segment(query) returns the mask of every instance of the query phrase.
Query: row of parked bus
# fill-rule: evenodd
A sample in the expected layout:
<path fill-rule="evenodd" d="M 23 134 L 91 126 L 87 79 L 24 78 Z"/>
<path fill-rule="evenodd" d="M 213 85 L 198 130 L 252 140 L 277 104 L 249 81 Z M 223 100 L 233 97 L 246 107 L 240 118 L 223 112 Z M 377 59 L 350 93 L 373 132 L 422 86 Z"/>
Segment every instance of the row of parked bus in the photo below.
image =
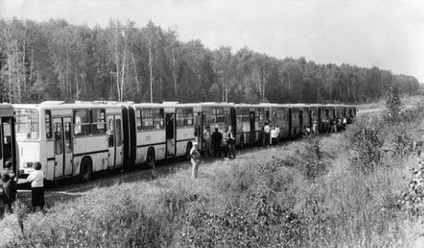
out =
<path fill-rule="evenodd" d="M 32 171 L 35 162 L 42 162 L 46 180 L 52 181 L 68 177 L 78 177 L 83 181 L 89 180 L 93 172 L 122 168 L 127 168 L 144 164 L 154 166 L 156 161 L 176 157 L 187 156 L 194 141 L 198 142 L 200 150 L 204 149 L 203 131 L 208 127 L 213 131 L 216 127 L 221 133 L 231 125 L 236 137 L 236 145 L 240 147 L 249 144 L 259 144 L 261 137 L 261 129 L 267 124 L 280 127 L 279 140 L 300 137 L 304 128 L 311 128 L 315 121 L 320 130 L 324 131 L 329 121 L 338 118 L 355 119 L 357 109 L 352 105 L 262 104 L 204 103 L 182 104 L 175 102 L 165 102 L 161 104 L 147 103 L 86 102 L 67 103 L 56 101 L 48 101 L 37 104 L 27 104 L 7 105 L 8 112 L 2 119 L 2 158 L 16 157 L 21 171 L 20 176 L 24 178 Z M 16 138 L 17 147 L 12 145 L 8 155 L 4 155 L 7 145 L 13 144 Z"/>

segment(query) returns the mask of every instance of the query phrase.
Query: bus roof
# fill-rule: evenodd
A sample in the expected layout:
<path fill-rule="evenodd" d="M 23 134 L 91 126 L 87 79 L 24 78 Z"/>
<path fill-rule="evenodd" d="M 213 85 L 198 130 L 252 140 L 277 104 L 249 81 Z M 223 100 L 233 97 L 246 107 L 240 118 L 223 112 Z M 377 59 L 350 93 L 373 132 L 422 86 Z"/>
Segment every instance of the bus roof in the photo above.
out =
<path fill-rule="evenodd" d="M 50 104 L 45 103 L 41 104 L 14 104 L 13 107 L 16 108 L 22 108 L 43 109 L 71 109 L 92 108 L 121 108 L 121 105 L 102 104 L 96 103 L 91 103 L 85 102 L 83 103 L 74 103 L 54 104 L 56 103 Z"/>
<path fill-rule="evenodd" d="M 290 104 L 291 107 L 310 107 L 310 105 L 309 104 L 301 103 L 297 103 L 295 104 Z"/>
<path fill-rule="evenodd" d="M 267 104 L 251 104 L 241 103 L 239 104 L 235 104 L 233 105 L 237 108 L 238 107 L 243 107 L 258 108 L 265 108 L 270 106 Z"/>
<path fill-rule="evenodd" d="M 202 106 L 210 106 L 221 107 L 230 106 L 234 106 L 234 103 L 220 102 L 201 102 L 203 103 L 198 103 Z"/>

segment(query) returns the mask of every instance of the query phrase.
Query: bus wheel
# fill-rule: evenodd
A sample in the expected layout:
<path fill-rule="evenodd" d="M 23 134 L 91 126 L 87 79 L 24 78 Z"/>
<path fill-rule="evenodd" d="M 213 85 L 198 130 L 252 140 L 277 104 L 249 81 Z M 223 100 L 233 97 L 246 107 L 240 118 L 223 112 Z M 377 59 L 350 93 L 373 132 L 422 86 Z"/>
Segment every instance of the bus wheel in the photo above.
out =
<path fill-rule="evenodd" d="M 190 160 L 190 152 L 192 148 L 192 144 L 191 142 L 187 144 L 186 148 L 186 152 L 185 156 L 186 160 Z"/>
<path fill-rule="evenodd" d="M 147 166 L 153 169 L 156 167 L 155 153 L 153 148 L 149 148 L 147 154 L 146 162 Z"/>
<path fill-rule="evenodd" d="M 92 173 L 92 163 L 90 159 L 88 158 L 83 158 L 82 162 L 81 163 L 79 178 L 81 182 L 87 182 L 91 179 Z"/>

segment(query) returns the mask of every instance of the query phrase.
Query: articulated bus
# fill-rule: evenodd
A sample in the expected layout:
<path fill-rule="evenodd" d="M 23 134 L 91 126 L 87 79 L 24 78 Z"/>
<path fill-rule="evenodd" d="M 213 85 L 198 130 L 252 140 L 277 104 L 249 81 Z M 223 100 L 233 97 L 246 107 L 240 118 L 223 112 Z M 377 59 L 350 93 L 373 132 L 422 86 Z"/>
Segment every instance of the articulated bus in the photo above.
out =
<path fill-rule="evenodd" d="M 0 159 L 1 169 L 3 169 L 6 162 L 9 161 L 13 162 L 13 166 L 12 168 L 16 175 L 20 174 L 19 173 L 19 164 L 18 160 L 19 158 L 18 154 L 19 150 L 17 149 L 15 131 L 14 110 L 12 105 L 8 104 L 0 104 Z M 0 179 L 0 187 L 2 183 Z M 18 177 L 15 178 L 18 180 Z"/>
<path fill-rule="evenodd" d="M 310 126 L 314 120 L 320 121 L 325 118 L 333 118 L 333 115 L 347 115 L 353 119 L 356 114 L 356 108 L 352 106 L 290 104 L 244 104 L 222 103 L 203 103 L 181 104 L 177 102 L 151 103 L 86 102 L 66 103 L 59 101 L 49 101 L 38 104 L 20 104 L 14 105 L 16 123 L 14 123 L 12 106 L 3 106 L 1 119 L 3 143 L 1 149 L 3 166 L 5 157 L 17 161 L 15 170 L 21 169 L 21 177 L 25 178 L 32 170 L 35 162 L 42 162 L 46 180 L 52 181 L 68 177 L 78 177 L 82 181 L 89 180 L 93 172 L 115 169 L 123 169 L 143 164 L 154 168 L 156 161 L 176 157 L 188 156 L 194 142 L 198 141 L 200 150 L 204 150 L 203 132 L 209 126 L 214 133 L 216 127 L 222 133 L 231 124 L 236 137 L 236 145 L 241 147 L 247 144 L 261 144 L 261 130 L 268 121 L 272 127 L 280 126 L 280 140 L 302 136 L 303 126 Z M 15 131 L 18 150 L 11 145 L 11 151 L 7 152 L 8 144 L 13 144 Z"/>
<path fill-rule="evenodd" d="M 125 168 L 144 163 L 154 167 L 157 160 L 173 157 L 188 155 L 195 137 L 193 132 L 196 120 L 195 116 L 200 112 L 200 105 L 185 105 L 174 103 L 154 104 L 146 103 L 142 104 L 124 103 L 93 102 L 69 104 L 62 102 L 46 102 L 36 105 L 25 104 L 15 105 L 17 138 L 19 147 L 22 151 L 21 156 L 22 177 L 26 177 L 33 168 L 33 163 L 39 161 L 44 165 L 45 180 L 54 180 L 78 175 L 83 182 L 90 179 L 92 173 L 108 169 Z"/>

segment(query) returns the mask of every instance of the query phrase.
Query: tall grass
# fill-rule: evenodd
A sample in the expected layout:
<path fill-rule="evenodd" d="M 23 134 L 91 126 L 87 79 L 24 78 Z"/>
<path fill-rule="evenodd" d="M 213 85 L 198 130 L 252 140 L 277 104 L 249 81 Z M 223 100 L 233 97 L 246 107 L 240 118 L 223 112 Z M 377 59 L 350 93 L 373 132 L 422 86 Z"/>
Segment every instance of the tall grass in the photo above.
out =
<path fill-rule="evenodd" d="M 400 191 L 407 189 L 411 172 L 407 169 L 418 161 L 410 143 L 421 139 L 415 130 L 422 124 L 418 117 L 423 115 L 418 111 L 415 118 L 403 119 L 402 125 L 386 125 L 380 120 L 359 120 L 345 132 L 325 137 L 300 140 L 271 149 L 261 149 L 240 156 L 235 160 L 219 160 L 200 167 L 199 179 L 192 181 L 186 169 L 150 182 L 138 182 L 116 185 L 106 189 L 97 189 L 73 201 L 55 205 L 45 214 L 29 214 L 23 217 L 23 233 L 18 224 L 9 226 L 8 233 L 11 237 L 4 243 L 6 247 L 413 247 L 417 243 L 410 237 L 418 237 L 416 229 L 418 218 L 411 218 L 399 203 Z M 6 217 L 0 225 L 15 221 L 11 217 Z M 372 165 L 372 170 L 356 169 L 362 162 L 362 168 Z M 372 145 L 377 138 L 378 145 Z"/>

